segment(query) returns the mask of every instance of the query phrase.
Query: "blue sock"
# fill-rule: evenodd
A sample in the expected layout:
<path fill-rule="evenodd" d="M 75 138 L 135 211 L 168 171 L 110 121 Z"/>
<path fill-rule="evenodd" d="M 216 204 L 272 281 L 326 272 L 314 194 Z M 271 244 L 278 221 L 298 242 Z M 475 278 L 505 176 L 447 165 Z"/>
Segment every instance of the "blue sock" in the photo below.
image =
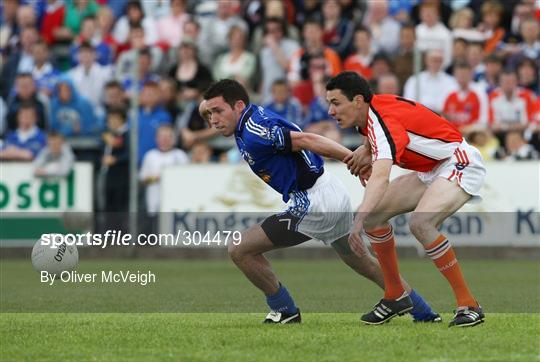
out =
<path fill-rule="evenodd" d="M 409 295 L 413 303 L 413 308 L 410 312 L 415 320 L 421 320 L 430 316 L 434 314 L 433 310 L 431 308 L 417 292 L 413 289 Z"/>
<path fill-rule="evenodd" d="M 290 295 L 285 286 L 280 283 L 280 287 L 276 294 L 272 295 L 266 297 L 267 303 L 271 310 L 278 312 L 290 314 L 296 313 L 298 309 L 295 304 L 293 299 Z"/>

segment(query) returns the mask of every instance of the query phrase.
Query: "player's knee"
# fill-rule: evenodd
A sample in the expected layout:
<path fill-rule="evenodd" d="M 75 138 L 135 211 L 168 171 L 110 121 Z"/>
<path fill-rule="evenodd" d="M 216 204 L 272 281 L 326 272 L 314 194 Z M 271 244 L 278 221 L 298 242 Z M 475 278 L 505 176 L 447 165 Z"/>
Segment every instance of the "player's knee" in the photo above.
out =
<path fill-rule="evenodd" d="M 229 243 L 228 246 L 228 254 L 232 261 L 236 263 L 237 262 L 241 260 L 243 256 L 243 253 L 241 249 L 240 245 L 234 245 L 234 243 Z"/>
<path fill-rule="evenodd" d="M 432 232 L 435 227 L 432 223 L 429 217 L 424 213 L 418 213 L 414 212 L 416 213 L 412 213 L 409 223 L 409 227 L 411 232 L 417 239 L 422 240 Z"/>
<path fill-rule="evenodd" d="M 364 221 L 363 226 L 364 226 L 364 230 L 373 230 L 381 228 L 386 226 L 387 224 L 387 219 L 384 218 L 382 214 L 378 213 L 375 213 L 368 215 Z"/>

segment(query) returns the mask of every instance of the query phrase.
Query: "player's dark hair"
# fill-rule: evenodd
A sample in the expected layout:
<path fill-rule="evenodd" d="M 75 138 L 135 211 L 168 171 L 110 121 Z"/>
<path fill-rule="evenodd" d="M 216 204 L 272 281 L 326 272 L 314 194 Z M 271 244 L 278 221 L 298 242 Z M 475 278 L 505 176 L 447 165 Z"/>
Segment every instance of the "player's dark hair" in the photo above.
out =
<path fill-rule="evenodd" d="M 223 79 L 219 81 L 212 84 L 205 92 L 203 98 L 207 100 L 217 97 L 222 96 L 225 102 L 233 108 L 237 101 L 243 101 L 246 106 L 250 103 L 248 92 L 245 89 L 238 81 L 230 79 Z"/>
<path fill-rule="evenodd" d="M 367 81 L 362 77 L 355 72 L 347 71 L 341 73 L 330 79 L 330 80 L 326 85 L 326 90 L 329 91 L 333 90 L 338 89 L 351 101 L 358 95 L 363 95 L 364 101 L 368 103 L 371 102 L 373 95 L 372 91 Z"/>

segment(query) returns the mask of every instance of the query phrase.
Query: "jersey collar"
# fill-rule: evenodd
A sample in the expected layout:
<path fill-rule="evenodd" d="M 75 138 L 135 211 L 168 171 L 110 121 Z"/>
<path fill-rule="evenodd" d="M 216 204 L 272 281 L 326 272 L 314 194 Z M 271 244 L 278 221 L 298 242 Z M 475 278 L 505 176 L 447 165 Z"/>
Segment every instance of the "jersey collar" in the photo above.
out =
<path fill-rule="evenodd" d="M 246 121 L 250 118 L 254 111 L 254 108 L 252 104 L 248 104 L 243 111 L 240 117 L 237 127 L 237 131 L 239 134 L 242 130 Z"/>

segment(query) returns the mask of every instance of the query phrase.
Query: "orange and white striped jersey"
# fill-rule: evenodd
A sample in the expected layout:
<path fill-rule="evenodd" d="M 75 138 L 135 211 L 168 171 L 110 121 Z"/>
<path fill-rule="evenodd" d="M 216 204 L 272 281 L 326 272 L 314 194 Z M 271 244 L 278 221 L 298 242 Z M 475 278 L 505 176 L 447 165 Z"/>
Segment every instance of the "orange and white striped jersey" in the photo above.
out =
<path fill-rule="evenodd" d="M 444 116 L 454 125 L 459 128 L 477 123 L 480 121 L 482 104 L 479 95 L 475 92 L 471 90 L 466 91 L 455 91 L 449 94 L 444 103 L 443 112 Z"/>
<path fill-rule="evenodd" d="M 391 159 L 397 165 L 403 168 L 423 172 L 431 171 L 442 161 L 452 156 L 463 140 L 462 135 L 455 126 L 423 105 L 407 99 L 393 95 L 374 95 L 369 108 L 367 126 L 358 132 L 368 137 L 372 151 L 373 162 L 380 159 Z"/>
<path fill-rule="evenodd" d="M 513 95 L 511 99 L 508 99 L 500 89 L 500 88 L 493 91 L 490 95 L 489 100 L 490 104 L 489 119 L 489 123 L 514 123 L 526 124 L 530 122 L 533 118 L 535 99 L 536 98 L 533 92 L 524 88 L 518 88 Z"/>

